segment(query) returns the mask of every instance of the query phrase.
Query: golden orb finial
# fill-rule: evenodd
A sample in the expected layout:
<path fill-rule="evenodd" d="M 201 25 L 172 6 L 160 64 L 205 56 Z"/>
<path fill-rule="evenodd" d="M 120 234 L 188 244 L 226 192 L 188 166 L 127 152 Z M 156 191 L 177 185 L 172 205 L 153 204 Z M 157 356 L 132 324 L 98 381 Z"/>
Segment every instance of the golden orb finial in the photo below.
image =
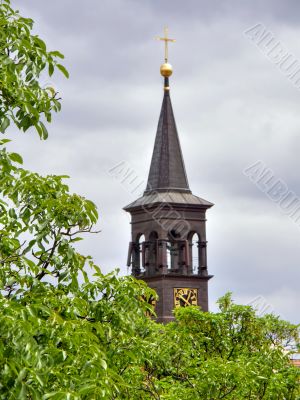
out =
<path fill-rule="evenodd" d="M 165 64 L 162 64 L 160 68 L 160 72 L 163 77 L 170 77 L 172 75 L 173 71 L 172 65 L 168 63 L 163 63 Z"/>

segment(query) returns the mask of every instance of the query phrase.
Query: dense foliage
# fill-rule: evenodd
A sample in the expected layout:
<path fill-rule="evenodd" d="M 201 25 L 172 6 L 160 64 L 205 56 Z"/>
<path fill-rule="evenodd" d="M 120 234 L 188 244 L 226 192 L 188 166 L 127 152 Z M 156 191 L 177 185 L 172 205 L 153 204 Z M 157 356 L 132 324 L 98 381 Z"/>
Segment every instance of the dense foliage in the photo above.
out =
<path fill-rule="evenodd" d="M 36 35 L 31 34 L 33 23 L 32 19 L 23 17 L 11 7 L 9 0 L 1 0 L 0 7 L 0 132 L 4 133 L 12 120 L 20 130 L 25 131 L 32 126 L 36 128 L 41 138 L 45 139 L 48 135 L 46 127 L 42 120 L 43 117 L 50 123 L 52 111 L 58 112 L 61 106 L 58 95 L 53 87 L 49 86 L 43 87 L 40 83 L 40 79 L 43 73 L 47 73 L 51 76 L 57 68 L 67 77 L 68 73 L 63 65 L 57 61 L 64 57 L 59 51 L 47 51 L 45 42 Z"/>
<path fill-rule="evenodd" d="M 8 139 L 1 139 L 0 145 L 0 399 L 174 399 L 299 399 L 299 370 L 290 364 L 289 357 L 298 343 L 297 327 L 272 316 L 257 317 L 252 307 L 234 305 L 229 294 L 220 300 L 220 313 L 204 313 L 195 306 L 176 310 L 176 321 L 165 326 L 155 323 L 148 315 L 153 311 L 147 300 L 154 294 L 145 284 L 130 277 L 119 277 L 116 272 L 104 276 L 90 258 L 77 253 L 76 242 L 82 239 L 82 234 L 93 230 L 98 217 L 95 205 L 90 201 L 76 194 L 71 194 L 63 176 L 42 176 L 22 168 L 22 156 L 4 149 Z M 47 52 L 45 42 L 31 34 L 32 20 L 22 17 L 11 8 L 8 0 L 0 2 L 1 37 L 0 42 L 0 116 L 1 130 L 4 134 L 11 121 L 23 131 L 35 127 L 43 139 L 47 136 L 43 119 L 50 121 L 52 112 L 61 109 L 56 92 L 41 87 L 39 80 L 40 73 L 45 70 L 51 75 L 56 66 L 67 75 L 64 67 L 57 63 L 56 58 L 61 56 L 59 52 Z"/>

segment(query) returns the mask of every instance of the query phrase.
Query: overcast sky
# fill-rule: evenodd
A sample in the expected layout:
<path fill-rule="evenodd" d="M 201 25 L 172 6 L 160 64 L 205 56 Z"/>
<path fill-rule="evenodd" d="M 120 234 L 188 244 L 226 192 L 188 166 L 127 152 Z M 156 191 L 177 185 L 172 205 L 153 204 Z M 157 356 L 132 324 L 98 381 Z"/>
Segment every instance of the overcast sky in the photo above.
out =
<path fill-rule="evenodd" d="M 36 32 L 45 40 L 50 50 L 59 50 L 65 54 L 65 65 L 70 72 L 70 80 L 65 80 L 58 74 L 42 83 L 54 85 L 63 98 L 62 112 L 56 116 L 49 129 L 50 138 L 42 143 L 34 132 L 15 135 L 14 146 L 24 155 L 25 167 L 43 173 L 70 174 L 70 189 L 92 199 L 99 208 L 101 234 L 87 237 L 80 247 L 82 252 L 91 254 L 106 273 L 118 266 L 124 275 L 130 233 L 129 216 L 121 209 L 138 196 L 108 174 L 108 170 L 121 161 L 128 163 L 142 182 L 147 179 L 162 97 L 162 80 L 158 71 L 163 58 L 163 44 L 153 40 L 168 24 L 170 35 L 178 41 L 170 46 L 170 58 L 174 71 L 171 81 L 171 96 L 189 180 L 193 193 L 214 203 L 207 216 L 208 256 L 208 271 L 215 276 L 209 283 L 210 309 L 216 310 L 215 300 L 229 290 L 236 301 L 246 303 L 260 299 L 260 311 L 266 308 L 293 322 L 299 322 L 300 283 L 300 226 L 245 175 L 242 171 L 259 160 L 273 171 L 274 179 L 280 179 L 296 197 L 300 196 L 299 156 L 300 150 L 300 91 L 295 82 L 279 66 L 276 57 L 267 54 L 271 47 L 259 46 L 254 32 L 263 28 L 272 34 L 274 45 L 278 42 L 295 61 L 300 60 L 300 3 L 295 0 L 242 1 L 160 0 L 89 0 L 84 2 L 76 0 L 26 1 L 17 0 L 12 3 L 19 8 L 22 14 L 34 18 Z"/>

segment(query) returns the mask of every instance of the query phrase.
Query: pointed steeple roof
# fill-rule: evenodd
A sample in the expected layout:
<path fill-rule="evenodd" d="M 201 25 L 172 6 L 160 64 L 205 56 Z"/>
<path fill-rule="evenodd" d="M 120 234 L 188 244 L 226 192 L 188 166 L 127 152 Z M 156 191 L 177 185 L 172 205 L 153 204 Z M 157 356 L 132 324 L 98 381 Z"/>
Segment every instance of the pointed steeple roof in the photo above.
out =
<path fill-rule="evenodd" d="M 147 186 L 143 196 L 123 208 L 129 212 L 135 209 L 146 208 L 157 203 L 174 204 L 187 207 L 197 207 L 206 209 L 212 207 L 213 203 L 192 194 L 188 182 L 174 116 L 170 97 L 168 77 L 165 77 L 164 94 L 163 100 L 155 141 L 148 179 Z"/>
<path fill-rule="evenodd" d="M 129 212 L 154 205 L 163 203 L 188 207 L 206 209 L 212 207 L 213 203 L 193 195 L 189 187 L 188 181 L 174 116 L 170 96 L 169 79 L 173 71 L 172 67 L 168 62 L 168 42 L 172 42 L 175 40 L 169 38 L 165 29 L 165 37 L 157 39 L 165 41 L 165 63 L 161 65 L 160 72 L 164 79 L 164 95 L 157 130 L 149 174 L 146 189 L 143 196 L 123 208 Z"/>
<path fill-rule="evenodd" d="M 190 192 L 183 158 L 175 121 L 170 96 L 168 82 L 165 85 L 164 94 L 160 116 L 158 124 L 155 142 L 145 195 L 146 194 L 155 191 L 171 191 Z"/>

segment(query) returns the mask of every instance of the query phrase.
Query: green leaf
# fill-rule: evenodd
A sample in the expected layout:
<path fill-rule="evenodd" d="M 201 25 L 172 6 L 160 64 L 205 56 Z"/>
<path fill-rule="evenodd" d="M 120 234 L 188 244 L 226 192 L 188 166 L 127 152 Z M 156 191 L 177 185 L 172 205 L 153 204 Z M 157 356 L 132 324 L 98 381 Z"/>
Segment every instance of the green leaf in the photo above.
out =
<path fill-rule="evenodd" d="M 101 359 L 100 362 L 100 364 L 105 371 L 107 368 L 107 362 L 103 359 Z"/>
<path fill-rule="evenodd" d="M 20 154 L 16 153 L 9 153 L 8 155 L 11 160 L 20 164 L 23 164 L 23 160 Z"/>
<path fill-rule="evenodd" d="M 44 41 L 37 36 L 34 37 L 36 43 L 42 50 L 46 51 L 46 45 Z"/>
<path fill-rule="evenodd" d="M 9 139 L 1 139 L 0 141 L 0 145 L 6 144 L 7 143 L 12 141 Z"/>
<path fill-rule="evenodd" d="M 54 67 L 53 63 L 49 63 L 48 71 L 50 77 L 51 76 L 52 76 L 54 71 Z"/>
<path fill-rule="evenodd" d="M 52 398 L 55 396 L 57 396 L 57 395 L 61 393 L 57 391 L 56 391 L 54 392 L 47 393 L 43 395 L 42 399 L 45 400 Z"/>
<path fill-rule="evenodd" d="M 10 121 L 8 117 L 4 116 L 1 123 L 0 128 L 0 132 L 3 133 L 4 133 L 7 128 L 10 124 Z"/>
<path fill-rule="evenodd" d="M 83 240 L 83 238 L 81 237 L 74 237 L 76 238 L 72 238 L 71 241 L 72 243 L 75 242 Z"/>
<path fill-rule="evenodd" d="M 40 121 L 36 126 L 37 129 L 41 139 L 46 140 L 48 137 L 48 133 L 47 129 L 42 121 Z"/>
<path fill-rule="evenodd" d="M 63 73 L 66 78 L 69 78 L 69 73 L 66 68 L 62 65 L 60 64 L 56 64 L 57 68 Z"/>
<path fill-rule="evenodd" d="M 64 55 L 58 51 L 52 51 L 48 53 L 50 54 L 50 55 L 54 57 L 58 57 L 59 58 L 64 59 Z"/>

